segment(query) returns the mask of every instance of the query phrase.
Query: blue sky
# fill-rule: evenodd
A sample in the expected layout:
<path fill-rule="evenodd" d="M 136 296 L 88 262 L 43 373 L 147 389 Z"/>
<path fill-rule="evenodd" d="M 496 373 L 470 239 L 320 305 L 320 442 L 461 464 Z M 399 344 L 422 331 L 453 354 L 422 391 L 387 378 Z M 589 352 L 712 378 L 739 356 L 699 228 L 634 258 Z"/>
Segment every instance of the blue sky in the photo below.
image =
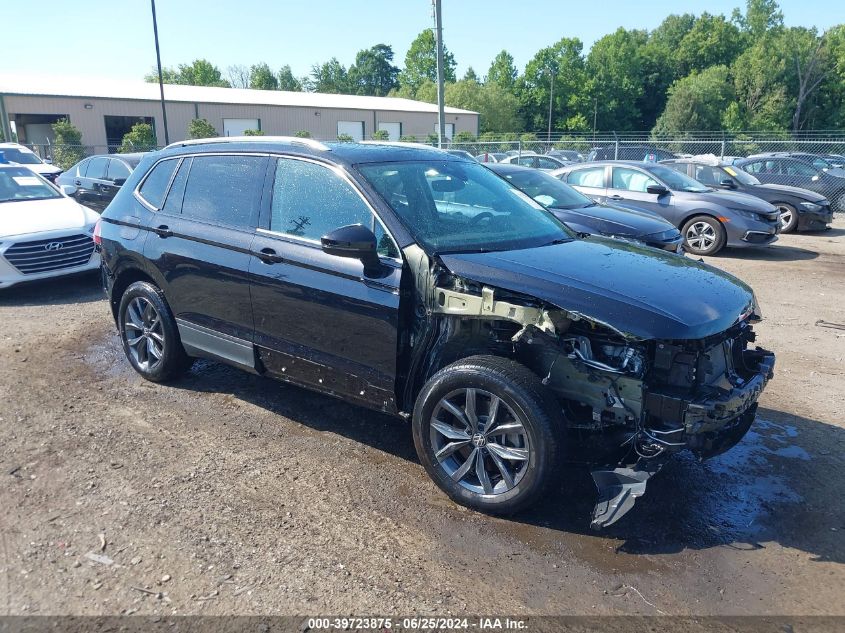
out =
<path fill-rule="evenodd" d="M 297 77 L 308 73 L 312 64 L 336 57 L 348 68 L 358 50 L 382 42 L 394 47 L 396 65 L 401 66 L 410 43 L 422 29 L 432 26 L 430 0 L 313 0 L 156 0 L 163 65 L 172 66 L 204 56 L 224 70 L 228 65 L 266 61 L 274 70 L 289 63 Z M 471 65 L 483 77 L 494 55 L 504 47 L 513 55 L 520 71 L 538 49 L 565 37 L 579 37 L 588 49 L 592 42 L 619 27 L 653 29 L 670 13 L 729 13 L 745 0 L 601 0 L 590 2 L 567 0 L 443 0 L 444 40 L 457 59 L 459 76 Z M 29 19 L 19 14 L 3 29 L 0 73 L 81 74 L 126 80 L 142 78 L 155 64 L 149 0 L 38 0 L 38 16 Z M 780 0 L 787 25 L 815 26 L 821 30 L 845 21 L 845 0 Z"/>

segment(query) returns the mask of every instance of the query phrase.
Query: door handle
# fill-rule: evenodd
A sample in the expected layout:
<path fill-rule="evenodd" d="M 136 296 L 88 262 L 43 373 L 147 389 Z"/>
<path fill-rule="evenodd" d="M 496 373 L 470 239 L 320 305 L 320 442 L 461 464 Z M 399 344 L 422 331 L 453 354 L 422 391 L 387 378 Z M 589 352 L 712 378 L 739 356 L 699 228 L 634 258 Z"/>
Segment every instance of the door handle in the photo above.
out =
<path fill-rule="evenodd" d="M 263 262 L 269 264 L 277 263 L 281 263 L 285 260 L 281 255 L 277 254 L 274 249 L 268 247 L 262 249 L 258 252 L 253 254 Z"/>
<path fill-rule="evenodd" d="M 156 234 L 163 238 L 169 237 L 173 235 L 173 233 L 167 225 L 161 225 L 157 227 L 152 229 L 151 230 Z"/>
<path fill-rule="evenodd" d="M 81 181 L 79 180 L 75 180 L 74 183 L 74 185 L 78 187 L 82 185 Z"/>

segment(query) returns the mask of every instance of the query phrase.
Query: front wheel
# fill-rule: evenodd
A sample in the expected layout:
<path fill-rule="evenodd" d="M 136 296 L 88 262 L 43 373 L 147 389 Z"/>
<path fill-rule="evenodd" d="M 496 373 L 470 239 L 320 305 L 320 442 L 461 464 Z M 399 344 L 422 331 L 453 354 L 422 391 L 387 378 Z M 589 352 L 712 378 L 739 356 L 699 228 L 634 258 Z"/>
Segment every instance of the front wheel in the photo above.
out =
<path fill-rule="evenodd" d="M 693 254 L 707 256 L 715 254 L 723 248 L 726 242 L 726 235 L 724 227 L 718 220 L 710 216 L 700 215 L 692 218 L 685 223 L 682 229 L 685 250 Z"/>
<path fill-rule="evenodd" d="M 435 483 L 454 501 L 480 511 L 498 514 L 510 514 L 526 508 L 538 500 L 548 489 L 560 471 L 563 435 L 563 421 L 556 401 L 537 376 L 516 361 L 490 356 L 476 356 L 461 360 L 441 370 L 430 379 L 418 396 L 413 416 L 413 437 L 420 461 Z"/>
<path fill-rule="evenodd" d="M 191 363 L 181 343 L 176 323 L 171 311 L 160 290 L 151 283 L 141 281 L 131 284 L 122 295 L 118 313 L 118 321 L 119 331 L 125 353 L 133 368 L 146 379 L 155 382 L 161 382 L 174 378 L 187 370 Z"/>
<path fill-rule="evenodd" d="M 794 231 L 798 223 L 798 212 L 792 205 L 785 203 L 775 203 L 775 205 L 780 212 L 780 233 L 789 233 Z"/>

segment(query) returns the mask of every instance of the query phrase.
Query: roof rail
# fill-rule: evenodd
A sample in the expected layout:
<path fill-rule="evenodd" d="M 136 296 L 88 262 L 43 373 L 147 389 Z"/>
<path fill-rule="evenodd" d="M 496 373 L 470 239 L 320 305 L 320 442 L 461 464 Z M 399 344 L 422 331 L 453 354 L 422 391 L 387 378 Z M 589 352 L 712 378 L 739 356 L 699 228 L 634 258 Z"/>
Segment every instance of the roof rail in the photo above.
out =
<path fill-rule="evenodd" d="M 362 144 L 382 145 L 402 147 L 414 147 L 430 149 L 441 149 L 428 144 L 415 142 L 395 141 L 367 140 L 363 140 L 358 142 Z"/>
<path fill-rule="evenodd" d="M 219 143 L 240 142 L 277 142 L 303 146 L 320 151 L 331 151 L 327 145 L 314 139 L 288 136 L 229 136 L 227 137 L 219 137 L 199 139 L 193 139 L 180 141 L 169 144 L 164 149 L 187 146 Z"/>

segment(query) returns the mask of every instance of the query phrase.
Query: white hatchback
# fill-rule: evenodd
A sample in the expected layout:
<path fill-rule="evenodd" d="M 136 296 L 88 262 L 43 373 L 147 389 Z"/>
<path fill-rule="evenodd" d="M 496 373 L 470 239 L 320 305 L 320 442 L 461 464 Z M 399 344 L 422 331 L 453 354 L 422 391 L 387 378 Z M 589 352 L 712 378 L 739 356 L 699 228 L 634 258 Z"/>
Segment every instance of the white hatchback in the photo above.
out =
<path fill-rule="evenodd" d="M 67 195 L 70 191 L 60 191 L 39 175 L 22 166 L 0 165 L 0 288 L 5 288 L 20 282 L 42 279 L 97 269 L 99 265 L 99 255 L 95 250 L 92 236 L 99 215 L 77 203 Z"/>

